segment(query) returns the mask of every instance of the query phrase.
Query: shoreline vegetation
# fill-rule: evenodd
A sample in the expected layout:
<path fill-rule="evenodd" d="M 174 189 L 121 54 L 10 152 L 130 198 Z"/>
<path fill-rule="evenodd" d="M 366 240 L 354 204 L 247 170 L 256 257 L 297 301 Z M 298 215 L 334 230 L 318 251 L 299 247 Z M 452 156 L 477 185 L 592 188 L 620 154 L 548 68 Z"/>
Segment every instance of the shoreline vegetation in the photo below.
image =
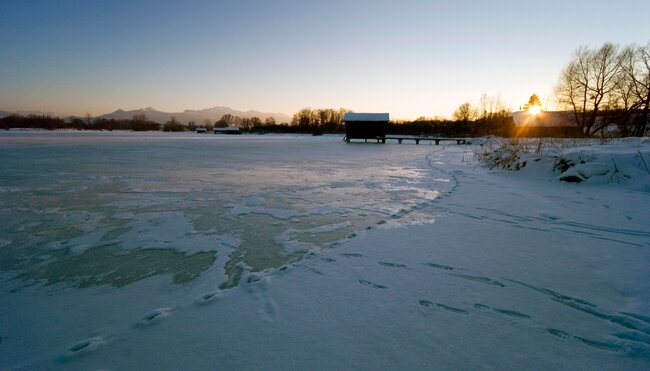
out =
<path fill-rule="evenodd" d="M 79 118 L 67 119 L 46 115 L 24 115 L 13 114 L 0 119 L 0 130 L 25 129 L 57 130 L 134 131 L 194 132 L 198 128 L 204 128 L 209 132 L 216 127 L 239 127 L 244 133 L 259 134 L 279 133 L 320 135 L 325 134 L 345 134 L 345 126 L 341 118 L 347 110 L 321 109 L 313 109 L 306 108 L 293 115 L 292 123 L 277 123 L 271 118 L 264 121 L 256 117 L 246 118 L 230 115 L 226 115 L 214 123 L 203 122 L 200 126 L 193 122 L 183 124 L 173 118 L 163 124 L 149 120 L 144 114 L 135 116 L 131 119 Z M 516 127 L 512 115 L 505 111 L 495 113 L 489 113 L 474 119 L 463 117 L 452 120 L 441 118 L 428 118 L 422 117 L 412 121 L 390 121 L 387 126 L 387 134 L 394 135 L 438 136 L 445 137 L 477 137 L 488 136 L 511 137 L 579 137 L 583 136 L 578 127 L 529 127 L 524 129 Z"/>
<path fill-rule="evenodd" d="M 295 114 L 291 123 L 277 123 L 271 118 L 263 121 L 256 117 L 246 118 L 230 115 L 226 115 L 214 123 L 203 122 L 200 126 L 193 122 L 183 124 L 173 118 L 165 123 L 160 123 L 150 120 L 144 115 L 135 115 L 132 119 L 80 118 L 66 119 L 48 115 L 25 115 L 13 114 L 0 119 L 0 130 L 25 129 L 46 130 L 111 131 L 132 131 L 195 132 L 197 128 L 205 128 L 208 133 L 214 128 L 237 127 L 244 133 L 255 134 L 309 134 L 313 135 L 332 134 L 345 134 L 345 125 L 342 121 L 342 117 L 346 110 L 322 109 L 313 109 L 306 108 Z M 552 137 L 561 138 L 600 137 L 620 137 L 633 136 L 632 133 L 614 132 L 601 132 L 585 135 L 578 126 L 538 126 L 522 127 L 516 125 L 511 113 L 504 111 L 494 113 L 490 113 L 474 119 L 466 118 L 447 119 L 443 118 L 427 118 L 423 117 L 410 121 L 405 120 L 389 121 L 386 129 L 388 135 L 403 135 L 453 137 L 477 137 L 492 136 L 508 138 L 537 138 Z M 328 117 L 319 117 L 318 113 L 324 111 L 342 113 Z"/>

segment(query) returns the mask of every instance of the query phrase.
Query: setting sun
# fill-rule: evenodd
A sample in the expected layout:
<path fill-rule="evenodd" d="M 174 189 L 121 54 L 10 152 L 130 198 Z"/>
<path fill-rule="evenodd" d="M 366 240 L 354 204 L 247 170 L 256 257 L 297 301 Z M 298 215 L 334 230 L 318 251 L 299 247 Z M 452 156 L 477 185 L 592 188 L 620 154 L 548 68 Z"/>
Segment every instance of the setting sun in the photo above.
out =
<path fill-rule="evenodd" d="M 541 111 L 541 106 L 535 105 L 528 107 L 528 112 L 534 115 L 536 115 L 540 113 Z"/>

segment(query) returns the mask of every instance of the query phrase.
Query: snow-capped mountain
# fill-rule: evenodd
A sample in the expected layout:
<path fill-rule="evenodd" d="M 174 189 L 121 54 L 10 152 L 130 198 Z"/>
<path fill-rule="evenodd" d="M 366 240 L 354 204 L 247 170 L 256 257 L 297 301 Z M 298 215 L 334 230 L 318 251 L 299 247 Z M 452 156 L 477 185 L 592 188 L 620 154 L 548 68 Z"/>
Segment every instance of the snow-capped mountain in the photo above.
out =
<path fill-rule="evenodd" d="M 191 121 L 199 124 L 203 123 L 206 119 L 213 123 L 221 118 L 224 114 L 230 114 L 245 118 L 248 117 L 258 117 L 263 120 L 268 117 L 274 117 L 277 123 L 290 122 L 291 117 L 283 113 L 266 113 L 253 110 L 243 111 L 236 110 L 228 107 L 223 107 L 215 106 L 215 107 L 199 110 L 186 110 L 182 112 L 165 112 L 156 110 L 151 107 L 127 111 L 120 109 L 108 114 L 100 115 L 99 118 L 116 119 L 129 119 L 138 114 L 145 114 L 148 119 L 156 122 L 163 123 L 171 119 L 172 115 L 180 122 L 186 124 Z"/>

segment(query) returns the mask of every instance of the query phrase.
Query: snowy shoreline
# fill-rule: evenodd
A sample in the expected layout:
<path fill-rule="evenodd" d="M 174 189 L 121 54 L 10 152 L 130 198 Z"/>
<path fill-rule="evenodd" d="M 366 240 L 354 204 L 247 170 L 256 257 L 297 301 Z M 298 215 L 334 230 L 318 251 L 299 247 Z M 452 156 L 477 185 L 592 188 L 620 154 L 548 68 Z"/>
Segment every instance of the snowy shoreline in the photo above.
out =
<path fill-rule="evenodd" d="M 427 162 L 444 176 L 446 187 L 428 204 L 414 203 L 413 213 L 425 207 L 433 222 L 386 227 L 384 222 L 335 244 L 314 250 L 304 258 L 283 268 L 245 274 L 237 287 L 220 291 L 214 286 L 223 273 L 214 267 L 180 288 L 171 285 L 167 276 L 154 276 L 117 289 L 105 286 L 83 289 L 33 285 L 11 293 L 12 279 L 1 279 L 0 368 L 15 369 L 55 368 L 66 369 L 375 369 L 645 369 L 650 365 L 650 222 L 646 214 L 650 206 L 650 180 L 633 154 L 648 155 L 648 142 L 566 150 L 562 153 L 572 160 L 575 153 L 605 167 L 598 159 L 613 155 L 621 176 L 617 182 L 602 180 L 603 169 L 579 184 L 560 182 L 551 157 L 531 162 L 518 172 L 491 171 L 479 166 L 472 157 L 476 146 L 411 147 L 427 156 Z M 314 227 L 313 233 L 335 232 L 351 226 L 343 222 Z M 265 199 L 253 197 L 246 200 L 250 212 Z M 342 145 L 341 151 L 365 150 L 370 147 Z M 215 266 L 227 258 L 220 253 Z"/>

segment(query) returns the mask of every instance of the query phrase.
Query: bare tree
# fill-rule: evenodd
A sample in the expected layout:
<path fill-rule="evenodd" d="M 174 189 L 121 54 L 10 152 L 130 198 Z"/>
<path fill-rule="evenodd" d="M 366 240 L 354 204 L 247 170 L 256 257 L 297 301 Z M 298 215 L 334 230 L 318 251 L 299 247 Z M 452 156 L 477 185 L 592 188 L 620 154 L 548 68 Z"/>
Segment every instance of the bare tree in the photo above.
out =
<path fill-rule="evenodd" d="M 634 112 L 633 116 L 634 126 L 633 134 L 636 136 L 643 136 L 646 130 L 650 108 L 650 41 L 646 45 L 638 47 L 633 45 L 626 48 L 623 54 L 623 60 L 622 64 L 623 74 L 621 86 L 621 92 L 629 94 L 624 98 L 628 99 L 627 104 Z"/>
<path fill-rule="evenodd" d="M 163 127 L 163 131 L 183 131 L 185 130 L 185 126 L 180 123 L 175 117 L 176 116 L 172 116 L 169 121 L 166 122 Z"/>
<path fill-rule="evenodd" d="M 611 96 L 609 107 L 612 112 L 606 116 L 607 120 L 617 124 L 621 135 L 625 137 L 629 135 L 635 130 L 631 127 L 632 121 L 639 106 L 639 102 L 635 96 L 635 84 L 634 79 L 636 68 L 635 64 L 636 52 L 634 46 L 627 46 L 621 53 L 621 72 L 617 75 L 615 88 Z"/>
<path fill-rule="evenodd" d="M 475 119 L 479 119 L 490 120 L 499 117 L 507 116 L 511 112 L 502 101 L 500 93 L 493 96 L 490 96 L 485 93 L 481 95 L 479 103 L 479 112 L 474 111 Z"/>
<path fill-rule="evenodd" d="M 597 118 L 601 109 L 610 105 L 617 85 L 617 76 L 621 70 L 621 58 L 618 45 L 606 42 L 602 47 L 596 50 L 592 50 L 585 46 L 579 47 L 575 52 L 573 58 L 563 70 L 556 91 L 559 103 L 571 109 L 573 113 L 574 122 L 580 129 L 585 136 L 589 136 L 602 129 L 607 123 L 604 119 L 597 123 Z"/>
<path fill-rule="evenodd" d="M 226 118 L 226 114 L 219 119 L 219 120 L 214 123 L 214 128 L 224 128 L 229 126 L 228 123 L 229 120 Z"/>
<path fill-rule="evenodd" d="M 466 122 L 475 120 L 477 116 L 476 110 L 472 108 L 470 103 L 467 102 L 462 104 L 455 110 L 453 114 L 453 118 L 457 121 Z"/>
<path fill-rule="evenodd" d="M 238 116 L 230 114 L 225 114 L 215 123 L 214 127 L 220 128 L 231 127 L 239 127 L 242 123 L 242 118 Z"/>
<path fill-rule="evenodd" d="M 314 123 L 315 119 L 313 111 L 309 108 L 303 108 L 293 115 L 292 120 L 292 125 L 297 125 L 303 128 L 308 128 Z"/>
<path fill-rule="evenodd" d="M 252 127 L 252 122 L 251 118 L 240 118 L 239 122 L 237 126 L 242 130 L 247 131 Z"/>
<path fill-rule="evenodd" d="M 139 123 L 145 123 L 149 120 L 148 119 L 145 113 L 137 113 L 132 116 L 132 121 Z"/>
<path fill-rule="evenodd" d="M 255 116 L 250 118 L 250 127 L 246 130 L 250 130 L 252 128 L 258 128 L 262 126 L 262 122 L 260 118 Z"/>

